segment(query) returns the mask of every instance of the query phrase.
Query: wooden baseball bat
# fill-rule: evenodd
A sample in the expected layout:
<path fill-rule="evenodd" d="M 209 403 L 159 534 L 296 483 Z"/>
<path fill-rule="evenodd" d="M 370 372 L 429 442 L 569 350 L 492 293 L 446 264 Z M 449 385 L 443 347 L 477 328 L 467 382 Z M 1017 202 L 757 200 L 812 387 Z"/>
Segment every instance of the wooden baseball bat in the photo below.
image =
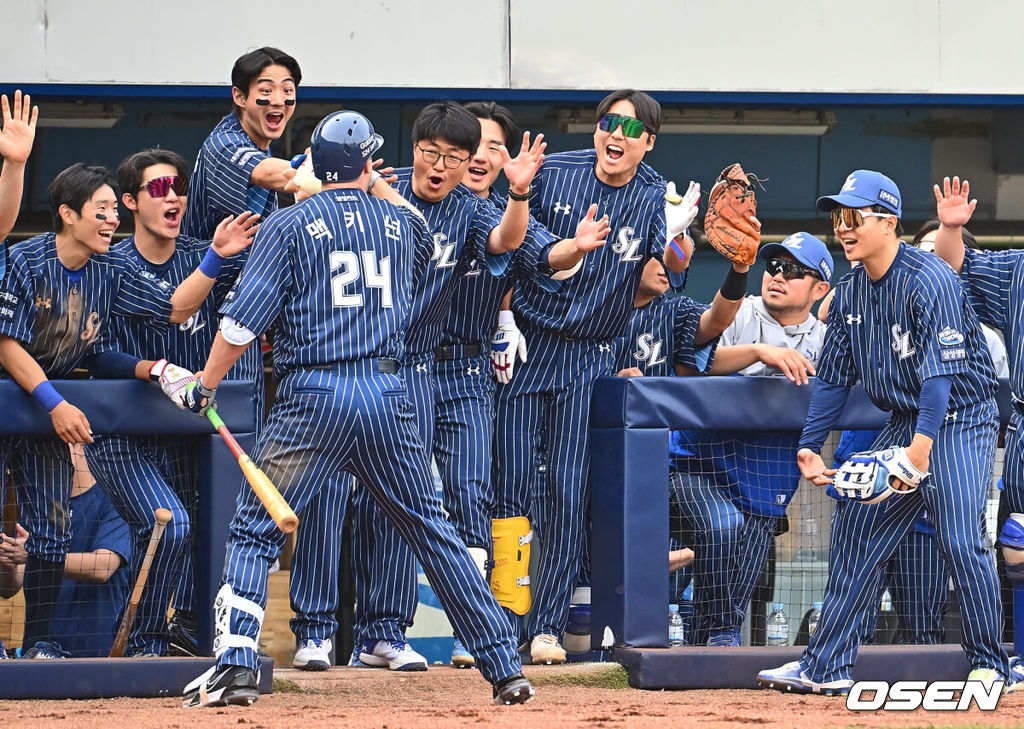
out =
<path fill-rule="evenodd" d="M 125 613 L 122 619 L 110 652 L 109 657 L 123 657 L 126 645 L 138 606 L 148 578 L 154 555 L 167 523 L 172 519 L 172 512 L 164 508 L 159 508 L 154 511 L 155 522 L 143 561 Z"/>
<path fill-rule="evenodd" d="M 298 527 L 298 517 L 266 474 L 253 462 L 239 445 L 215 410 L 211 408 L 206 413 L 208 418 L 234 454 L 242 471 L 253 490 L 261 501 L 281 531 L 287 534 L 292 532 Z"/>

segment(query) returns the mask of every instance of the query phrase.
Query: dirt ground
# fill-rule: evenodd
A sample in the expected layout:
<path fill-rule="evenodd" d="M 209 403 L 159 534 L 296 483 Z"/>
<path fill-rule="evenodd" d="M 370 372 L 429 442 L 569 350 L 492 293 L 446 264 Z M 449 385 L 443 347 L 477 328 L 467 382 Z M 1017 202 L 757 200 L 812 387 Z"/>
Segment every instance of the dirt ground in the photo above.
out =
<path fill-rule="evenodd" d="M 845 708 L 845 699 L 780 694 L 773 691 L 734 690 L 646 691 L 624 687 L 625 670 L 606 664 L 528 667 L 525 672 L 537 685 L 537 698 L 526 706 L 496 707 L 490 702 L 490 688 L 477 672 L 435 667 L 424 673 L 407 674 L 355 668 L 338 668 L 322 673 L 306 673 L 290 669 L 275 671 L 277 691 L 248 708 L 182 709 L 178 699 L 128 699 L 0 702 L 0 715 L 7 725 L 25 729 L 45 727 L 112 729 L 128 726 L 169 728 L 201 726 L 205 729 L 295 727 L 310 729 L 321 727 L 460 729 L 471 727 L 570 729 L 600 727 L 678 728 L 691 726 L 706 729 L 742 725 L 784 726 L 799 729 L 830 727 L 1024 727 L 1024 693 L 1002 697 L 998 712 L 892 712 L 852 713 Z"/>

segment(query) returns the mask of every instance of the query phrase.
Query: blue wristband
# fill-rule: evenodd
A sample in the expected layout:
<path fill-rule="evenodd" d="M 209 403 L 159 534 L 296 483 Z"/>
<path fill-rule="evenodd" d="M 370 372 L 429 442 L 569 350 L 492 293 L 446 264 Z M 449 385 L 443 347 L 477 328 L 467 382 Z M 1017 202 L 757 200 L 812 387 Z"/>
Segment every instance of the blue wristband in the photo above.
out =
<path fill-rule="evenodd" d="M 674 238 L 669 240 L 669 244 L 670 248 L 674 251 L 681 262 L 686 262 L 686 255 L 681 248 Z"/>
<path fill-rule="evenodd" d="M 216 279 L 226 259 L 218 255 L 211 246 L 207 251 L 199 267 L 199 271 L 204 275 L 212 279 Z"/>
<path fill-rule="evenodd" d="M 44 380 L 33 390 L 32 395 L 44 408 L 48 412 L 52 411 L 55 407 L 64 401 L 64 398 L 59 394 L 48 380 Z"/>

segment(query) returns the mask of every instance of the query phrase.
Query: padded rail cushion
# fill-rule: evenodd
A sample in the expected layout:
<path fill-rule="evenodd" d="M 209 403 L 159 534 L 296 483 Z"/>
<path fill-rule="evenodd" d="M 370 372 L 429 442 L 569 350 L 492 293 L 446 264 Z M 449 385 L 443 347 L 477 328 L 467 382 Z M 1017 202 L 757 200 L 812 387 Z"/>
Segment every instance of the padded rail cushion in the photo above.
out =
<path fill-rule="evenodd" d="M 590 424 L 592 428 L 700 428 L 716 430 L 802 431 L 813 384 L 798 387 L 781 377 L 729 377 L 650 377 L 634 378 L 602 377 L 596 381 L 593 393 Z M 871 403 L 862 387 L 854 386 L 836 429 L 876 429 L 883 426 L 888 416 Z M 1008 382 L 1002 379 L 997 399 L 1002 423 L 1006 423 L 1010 412 L 1010 392 Z"/>
<path fill-rule="evenodd" d="M 759 671 L 799 659 L 802 649 L 798 647 L 736 647 L 730 648 L 684 647 L 663 649 L 651 648 L 615 648 L 612 658 L 627 668 L 631 687 L 644 689 L 757 688 L 756 676 Z M 860 648 L 854 670 L 854 680 L 882 680 L 891 682 L 899 680 L 954 680 L 966 678 L 971 666 L 959 645 L 940 645 L 936 646 L 865 646 Z"/>
<path fill-rule="evenodd" d="M 179 702 L 185 686 L 213 664 L 214 658 L 186 658 L 163 657 L 159 658 L 75 658 L 59 660 L 0 660 L 0 699 L 74 699 L 128 697 L 150 698 L 157 697 L 176 697 Z M 272 693 L 273 671 L 273 658 L 260 657 L 259 691 L 262 695 Z"/>
<path fill-rule="evenodd" d="M 53 380 L 54 387 L 65 399 L 83 411 L 96 434 L 209 434 L 215 431 L 207 419 L 177 408 L 162 392 L 158 385 L 137 380 Z M 0 435 L 53 435 L 52 421 L 41 406 L 13 380 L 0 380 L 0 402 L 2 409 L 0 420 Z M 255 408 L 251 383 L 225 382 L 217 390 L 217 409 L 229 430 L 240 433 L 255 431 Z"/>

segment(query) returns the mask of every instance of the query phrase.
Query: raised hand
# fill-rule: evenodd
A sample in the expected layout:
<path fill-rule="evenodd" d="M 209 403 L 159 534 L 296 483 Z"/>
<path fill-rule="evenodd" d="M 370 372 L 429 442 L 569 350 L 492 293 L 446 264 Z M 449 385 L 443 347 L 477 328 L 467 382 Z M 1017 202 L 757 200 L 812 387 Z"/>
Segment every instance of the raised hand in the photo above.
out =
<path fill-rule="evenodd" d="M 378 159 L 373 161 L 372 166 L 373 169 L 380 174 L 382 180 L 390 185 L 394 184 L 398 179 L 398 177 L 393 166 L 382 166 L 384 161 L 383 159 Z"/>
<path fill-rule="evenodd" d="M 584 217 L 577 224 L 574 240 L 578 251 L 588 252 L 603 246 L 610 231 L 609 217 L 605 214 L 601 219 L 595 220 L 597 204 L 592 204 Z"/>
<path fill-rule="evenodd" d="M 676 190 L 674 182 L 669 182 L 666 187 L 665 200 L 665 213 L 667 238 L 672 239 L 686 231 L 698 214 L 700 198 L 700 186 L 697 182 L 691 181 L 685 195 L 679 196 Z"/>
<path fill-rule="evenodd" d="M 531 146 L 530 137 L 530 132 L 526 131 L 523 135 L 522 145 L 519 153 L 515 159 L 511 158 L 505 145 L 498 146 L 502 159 L 502 166 L 512 192 L 526 191 L 544 160 L 544 150 L 546 146 L 543 134 L 538 134 Z"/>
<path fill-rule="evenodd" d="M 977 204 L 977 199 L 969 199 L 969 181 L 965 179 L 961 182 L 960 177 L 954 176 L 951 181 L 948 176 L 943 179 L 942 189 L 936 184 L 933 188 L 937 205 L 937 217 L 942 225 L 953 228 L 961 227 L 970 221 Z"/>
<path fill-rule="evenodd" d="M 21 90 L 15 90 L 12 108 L 6 95 L 0 96 L 0 113 L 2 113 L 2 129 L 0 129 L 0 153 L 6 162 L 25 164 L 33 146 L 38 116 L 38 107 L 32 107 L 29 94 L 22 96 Z"/>
<path fill-rule="evenodd" d="M 225 258 L 230 257 L 244 250 L 252 243 L 258 228 L 260 215 L 246 211 L 237 216 L 227 216 L 217 227 L 214 234 L 212 244 L 214 252 Z"/>

